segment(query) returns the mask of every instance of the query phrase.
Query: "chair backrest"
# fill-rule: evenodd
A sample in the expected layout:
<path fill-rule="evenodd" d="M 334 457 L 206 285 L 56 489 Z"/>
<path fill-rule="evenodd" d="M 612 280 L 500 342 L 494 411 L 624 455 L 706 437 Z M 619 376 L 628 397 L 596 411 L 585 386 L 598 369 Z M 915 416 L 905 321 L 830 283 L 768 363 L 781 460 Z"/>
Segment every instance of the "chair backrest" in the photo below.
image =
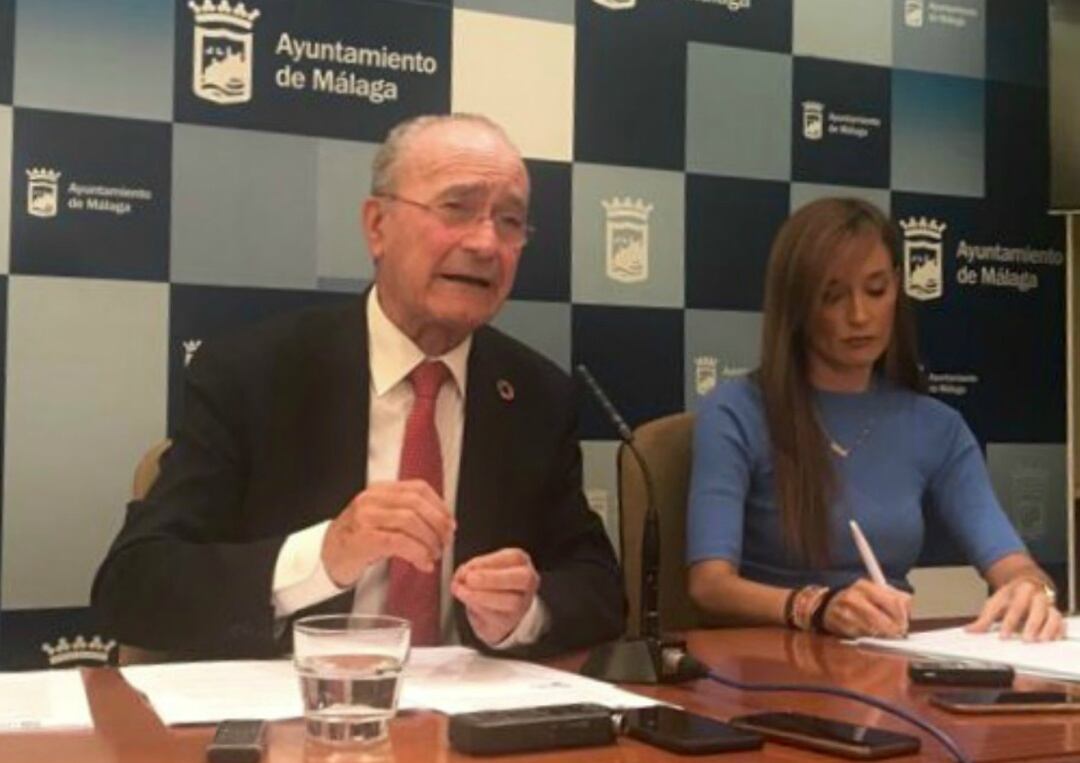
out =
<path fill-rule="evenodd" d="M 132 495 L 133 499 L 138 500 L 145 498 L 151 488 L 156 481 L 160 473 L 160 460 L 163 454 L 171 447 L 172 441 L 168 439 L 163 439 L 154 445 L 143 454 L 135 469 L 133 478 Z"/>
<path fill-rule="evenodd" d="M 699 626 L 702 621 L 700 614 L 689 598 L 685 560 L 685 522 L 690 470 L 693 414 L 680 413 L 653 420 L 639 426 L 634 433 L 634 442 L 651 471 L 657 509 L 660 517 L 661 556 L 659 582 L 660 624 L 664 630 L 683 630 Z M 637 636 L 640 622 L 640 555 L 643 521 L 647 505 L 644 479 L 638 464 L 627 447 L 623 444 L 618 455 L 621 558 L 630 610 L 628 632 Z"/>
<path fill-rule="evenodd" d="M 171 439 L 165 439 L 158 442 L 145 452 L 136 466 L 133 478 L 132 495 L 133 499 L 138 500 L 144 499 L 160 474 L 160 459 L 172 444 Z M 118 661 L 121 666 L 140 664 L 166 662 L 174 658 L 167 653 L 124 644 L 119 644 Z"/>

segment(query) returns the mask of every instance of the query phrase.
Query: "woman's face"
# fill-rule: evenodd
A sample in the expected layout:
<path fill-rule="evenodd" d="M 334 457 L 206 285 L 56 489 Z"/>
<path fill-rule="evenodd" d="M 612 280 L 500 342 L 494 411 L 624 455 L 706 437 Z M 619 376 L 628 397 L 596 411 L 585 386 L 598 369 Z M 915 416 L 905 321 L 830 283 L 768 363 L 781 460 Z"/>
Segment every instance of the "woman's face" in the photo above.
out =
<path fill-rule="evenodd" d="M 851 392 L 866 388 L 874 364 L 884 353 L 890 343 L 897 297 L 897 276 L 888 250 L 877 236 L 863 235 L 848 242 L 827 267 L 821 287 L 815 297 L 807 329 L 809 374 L 813 387 Z"/>

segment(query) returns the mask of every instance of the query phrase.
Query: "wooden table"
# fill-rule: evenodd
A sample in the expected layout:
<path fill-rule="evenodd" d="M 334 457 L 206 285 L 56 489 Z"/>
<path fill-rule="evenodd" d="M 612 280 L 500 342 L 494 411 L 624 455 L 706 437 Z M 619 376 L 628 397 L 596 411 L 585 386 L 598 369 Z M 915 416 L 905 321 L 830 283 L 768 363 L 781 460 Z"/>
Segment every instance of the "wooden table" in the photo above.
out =
<path fill-rule="evenodd" d="M 949 732 L 974 761 L 1080 761 L 1080 714 L 984 716 L 954 716 L 928 706 L 926 698 L 931 689 L 912 686 L 906 676 L 906 658 L 861 650 L 828 637 L 767 628 L 700 631 L 687 636 L 691 651 L 722 674 L 745 681 L 797 681 L 857 689 L 904 706 Z M 167 729 L 114 669 L 94 669 L 83 672 L 96 728 L 85 732 L 0 734 L 0 763 L 134 763 L 138 761 L 202 763 L 212 727 Z M 812 695 L 746 693 L 733 691 L 712 682 L 700 681 L 680 686 L 636 687 L 639 691 L 717 718 L 766 709 L 792 709 L 854 722 L 885 727 L 923 737 L 921 755 L 890 759 L 903 763 L 950 760 L 941 746 L 929 736 L 879 711 L 848 700 Z M 457 754 L 446 745 L 446 718 L 433 713 L 403 714 L 392 722 L 389 745 L 360 757 L 305 747 L 300 721 L 273 723 L 269 731 L 266 763 L 322 762 L 448 763 L 483 760 Z M 694 760 L 659 751 L 629 739 L 622 739 L 614 746 L 502 758 L 517 763 L 659 763 Z M 761 751 L 702 758 L 742 763 L 753 761 L 826 761 L 835 759 L 768 743 Z M 1044 688 L 1053 684 L 1020 677 L 1017 688 Z M 558 664 L 569 667 L 580 664 L 580 658 L 567 658 Z"/>

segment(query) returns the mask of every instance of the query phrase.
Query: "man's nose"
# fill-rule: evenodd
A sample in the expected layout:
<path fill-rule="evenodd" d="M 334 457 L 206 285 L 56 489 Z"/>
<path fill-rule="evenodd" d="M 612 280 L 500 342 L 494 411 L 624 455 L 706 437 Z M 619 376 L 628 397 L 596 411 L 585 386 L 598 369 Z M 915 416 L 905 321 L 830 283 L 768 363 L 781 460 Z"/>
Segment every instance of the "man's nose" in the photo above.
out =
<path fill-rule="evenodd" d="M 500 241 L 495 226 L 494 218 L 490 215 L 479 217 L 471 222 L 461 240 L 462 247 L 473 253 L 484 256 L 494 256 L 497 252 Z"/>

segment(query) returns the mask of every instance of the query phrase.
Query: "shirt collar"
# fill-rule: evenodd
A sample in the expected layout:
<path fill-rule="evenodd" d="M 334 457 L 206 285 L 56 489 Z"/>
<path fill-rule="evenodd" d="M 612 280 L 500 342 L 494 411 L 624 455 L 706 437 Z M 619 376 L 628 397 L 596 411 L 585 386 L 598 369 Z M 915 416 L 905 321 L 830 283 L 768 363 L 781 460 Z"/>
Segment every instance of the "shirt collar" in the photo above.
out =
<path fill-rule="evenodd" d="M 448 368 L 455 383 L 459 395 L 464 396 L 467 373 L 467 364 L 472 338 L 471 334 L 455 347 L 441 356 L 429 358 L 386 316 L 377 297 L 377 288 L 373 286 L 368 296 L 366 308 L 369 337 L 369 363 L 374 394 L 379 398 L 406 378 L 413 369 L 425 360 L 441 360 Z"/>

